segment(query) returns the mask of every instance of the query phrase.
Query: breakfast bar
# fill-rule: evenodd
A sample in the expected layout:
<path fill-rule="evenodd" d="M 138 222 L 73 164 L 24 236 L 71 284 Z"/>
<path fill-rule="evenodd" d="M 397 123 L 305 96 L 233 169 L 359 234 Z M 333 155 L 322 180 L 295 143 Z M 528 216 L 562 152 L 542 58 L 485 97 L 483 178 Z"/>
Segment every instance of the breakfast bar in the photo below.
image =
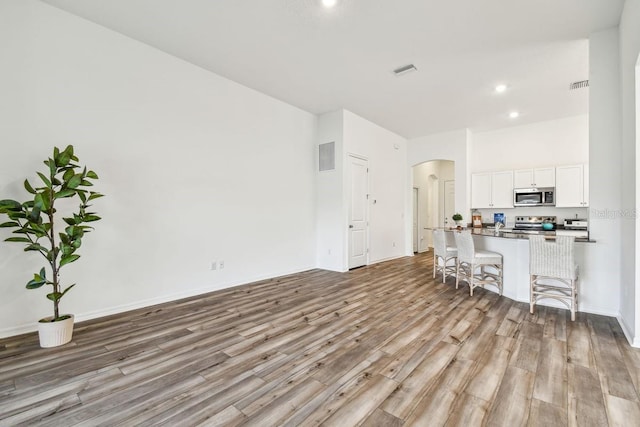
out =
<path fill-rule="evenodd" d="M 549 240 L 555 239 L 555 232 L 537 233 L 521 233 L 510 230 L 497 230 L 486 228 L 467 228 L 472 232 L 475 248 L 500 253 L 503 257 L 503 296 L 522 302 L 529 302 L 529 236 L 533 234 L 542 234 Z M 576 238 L 575 248 L 576 262 L 579 268 L 578 299 L 578 311 L 589 311 L 588 307 L 597 305 L 594 300 L 602 289 L 598 289 L 598 284 L 593 282 L 591 272 L 594 268 L 593 251 L 596 242 L 587 238 Z M 445 228 L 448 245 L 455 246 L 454 235 L 460 229 L 452 228 Z M 567 309 L 562 303 L 548 299 L 542 301 L 538 304 Z M 498 292 L 493 286 L 489 286 L 485 289 L 494 292 Z M 463 281 L 462 286 L 467 286 Z"/>

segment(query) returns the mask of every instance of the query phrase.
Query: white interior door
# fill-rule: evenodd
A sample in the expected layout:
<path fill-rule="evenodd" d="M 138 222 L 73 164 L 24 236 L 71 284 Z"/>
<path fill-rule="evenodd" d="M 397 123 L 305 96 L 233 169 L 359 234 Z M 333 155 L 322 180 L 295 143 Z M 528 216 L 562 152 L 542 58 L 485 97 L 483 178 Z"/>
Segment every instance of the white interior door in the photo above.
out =
<path fill-rule="evenodd" d="M 368 190 L 368 161 L 364 159 L 353 156 L 349 156 L 348 166 L 349 188 L 349 224 L 348 237 L 349 269 L 366 265 L 368 262 L 368 208 L 367 200 Z"/>
<path fill-rule="evenodd" d="M 419 189 L 414 187 L 413 190 L 413 252 L 416 253 L 419 251 L 419 196 Z"/>
<path fill-rule="evenodd" d="M 448 180 L 444 182 L 444 200 L 443 221 L 442 226 L 446 227 L 453 226 L 454 222 L 451 218 L 455 213 L 455 180 Z"/>

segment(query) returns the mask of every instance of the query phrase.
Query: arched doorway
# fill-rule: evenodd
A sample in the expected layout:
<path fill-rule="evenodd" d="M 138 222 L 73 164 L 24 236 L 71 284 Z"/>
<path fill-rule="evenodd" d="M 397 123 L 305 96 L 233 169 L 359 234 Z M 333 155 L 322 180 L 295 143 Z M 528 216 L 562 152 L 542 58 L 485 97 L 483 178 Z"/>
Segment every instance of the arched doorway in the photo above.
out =
<path fill-rule="evenodd" d="M 414 241 L 414 251 L 425 252 L 432 246 L 432 238 L 429 229 L 436 227 L 442 227 L 452 219 L 446 217 L 445 206 L 455 206 L 454 200 L 446 200 L 452 197 L 451 188 L 455 188 L 455 162 L 446 160 L 431 160 L 412 167 L 413 181 L 413 186 L 415 193 L 414 202 L 414 222 L 417 231 L 412 233 Z"/>

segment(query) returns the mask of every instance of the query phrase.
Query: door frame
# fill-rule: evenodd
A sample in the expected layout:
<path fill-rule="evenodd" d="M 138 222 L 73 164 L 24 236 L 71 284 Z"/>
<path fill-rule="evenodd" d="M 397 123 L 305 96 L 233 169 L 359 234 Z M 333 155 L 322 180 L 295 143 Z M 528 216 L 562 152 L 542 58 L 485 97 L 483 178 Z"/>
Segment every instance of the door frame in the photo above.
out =
<path fill-rule="evenodd" d="M 413 239 L 412 246 L 414 250 L 414 254 L 419 253 L 421 249 L 420 232 L 420 206 L 419 202 L 420 198 L 420 191 L 419 187 L 413 187 L 412 210 L 412 225 L 415 224 L 412 234 L 413 234 Z"/>

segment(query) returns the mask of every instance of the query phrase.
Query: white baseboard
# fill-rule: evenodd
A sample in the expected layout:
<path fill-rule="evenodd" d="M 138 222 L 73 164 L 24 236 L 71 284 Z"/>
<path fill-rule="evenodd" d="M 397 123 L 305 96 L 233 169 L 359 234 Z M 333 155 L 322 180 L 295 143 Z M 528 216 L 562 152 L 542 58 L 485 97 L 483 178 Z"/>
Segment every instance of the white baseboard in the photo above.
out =
<path fill-rule="evenodd" d="M 406 255 L 399 255 L 397 256 L 390 257 L 388 258 L 380 259 L 373 261 L 369 261 L 369 264 L 367 265 L 372 265 L 384 262 L 402 258 L 406 257 Z M 409 256 L 413 256 L 413 252 L 412 254 Z"/>
<path fill-rule="evenodd" d="M 631 334 L 630 329 L 624 320 L 621 315 L 616 316 L 616 317 L 621 328 L 630 345 L 633 347 L 640 348 L 640 339 L 636 337 L 635 337 Z"/>
<path fill-rule="evenodd" d="M 289 271 L 278 272 L 271 274 L 251 277 L 245 280 L 218 284 L 214 287 L 205 287 L 193 289 L 184 292 L 180 292 L 138 301 L 104 309 L 75 314 L 75 322 L 80 322 L 147 307 L 205 294 L 216 291 L 260 281 L 302 272 L 314 269 L 316 267 L 306 267 Z M 31 323 L 8 328 L 0 329 L 0 339 L 37 331 L 37 320 Z"/>

